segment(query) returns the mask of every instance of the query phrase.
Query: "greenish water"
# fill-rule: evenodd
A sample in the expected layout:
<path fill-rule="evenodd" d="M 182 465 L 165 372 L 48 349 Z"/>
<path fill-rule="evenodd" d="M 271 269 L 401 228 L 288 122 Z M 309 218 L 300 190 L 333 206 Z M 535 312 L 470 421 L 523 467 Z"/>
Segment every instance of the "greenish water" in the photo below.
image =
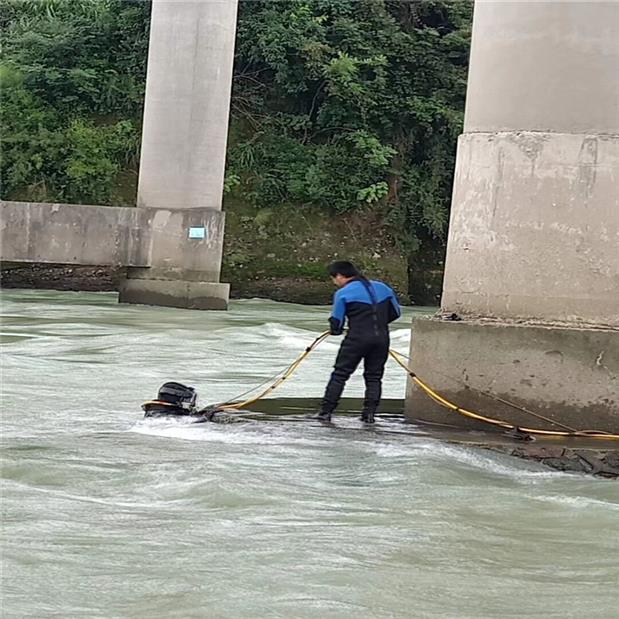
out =
<path fill-rule="evenodd" d="M 3 290 L 2 359 L 2 617 L 201 618 L 257 619 L 261 618 L 558 617 L 616 617 L 619 604 L 619 486 L 614 482 L 555 472 L 507 456 L 441 443 L 393 420 L 382 420 L 375 429 L 363 429 L 355 418 L 342 418 L 335 429 L 288 418 L 227 426 L 186 424 L 141 419 L 140 402 L 154 396 L 160 384 L 169 378 L 197 386 L 203 403 L 229 398 L 274 374 L 324 329 L 327 309 L 253 301 L 235 302 L 228 314 L 116 305 L 115 295 Z M 283 398 L 320 396 L 339 342 L 335 339 L 323 344 L 279 394 Z M 385 396 L 402 398 L 405 378 L 397 366 L 389 366 L 385 381 Z M 394 348 L 407 351 L 410 311 L 393 332 Z M 361 396 L 362 384 L 357 377 L 346 394 Z"/>

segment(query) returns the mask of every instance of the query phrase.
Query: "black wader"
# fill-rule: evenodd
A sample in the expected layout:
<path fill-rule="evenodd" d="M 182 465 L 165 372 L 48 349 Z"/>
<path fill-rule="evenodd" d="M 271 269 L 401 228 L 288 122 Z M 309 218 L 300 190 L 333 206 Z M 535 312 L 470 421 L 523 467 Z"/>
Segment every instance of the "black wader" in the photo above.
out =
<path fill-rule="evenodd" d="M 369 423 L 373 423 L 376 410 L 380 402 L 384 369 L 388 356 L 390 344 L 389 332 L 377 335 L 358 337 L 353 333 L 349 333 L 343 341 L 336 359 L 333 373 L 326 388 L 319 417 L 329 420 L 339 401 L 346 383 L 363 360 L 364 366 L 365 396 L 363 405 L 362 420 Z"/>

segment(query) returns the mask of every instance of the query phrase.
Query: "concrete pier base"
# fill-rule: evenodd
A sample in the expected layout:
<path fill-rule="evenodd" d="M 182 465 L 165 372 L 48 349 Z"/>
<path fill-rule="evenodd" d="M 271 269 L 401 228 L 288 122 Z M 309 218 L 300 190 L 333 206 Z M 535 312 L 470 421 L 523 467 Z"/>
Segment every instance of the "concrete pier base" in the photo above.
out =
<path fill-rule="evenodd" d="M 188 309 L 227 309 L 230 286 L 219 282 L 224 233 L 224 212 L 215 209 L 199 208 L 168 210 L 150 208 L 142 210 L 150 214 L 150 236 L 148 268 L 135 267 L 127 269 L 127 277 L 120 282 L 118 301 L 122 303 L 136 303 L 144 305 L 161 305 L 165 307 L 180 307 Z"/>
<path fill-rule="evenodd" d="M 512 323 L 504 321 L 470 321 L 452 322 L 433 319 L 419 319 L 414 322 L 411 349 L 411 365 L 415 373 L 435 390 L 458 406 L 520 426 L 561 431 L 560 426 L 549 423 L 481 393 L 485 392 L 578 430 L 591 429 L 619 433 L 619 329 L 573 328 Z M 438 405 L 416 386 L 409 383 L 406 404 L 406 417 L 436 423 L 454 424 L 469 429 L 488 431 L 492 426 L 465 417 Z"/>
<path fill-rule="evenodd" d="M 119 302 L 194 309 L 228 309 L 229 285 L 219 282 L 225 217 L 223 212 L 215 209 L 191 209 L 164 211 L 160 209 L 143 209 L 152 214 L 149 268 L 128 268 L 126 278 L 120 283 Z M 192 238 L 192 234 L 197 234 L 198 238 Z"/>
<path fill-rule="evenodd" d="M 228 309 L 229 289 L 229 284 L 210 282 L 171 280 L 161 280 L 145 278 L 132 279 L 129 277 L 121 282 L 119 293 L 119 303 L 126 303 L 152 305 L 190 309 L 211 310 L 224 310 Z"/>

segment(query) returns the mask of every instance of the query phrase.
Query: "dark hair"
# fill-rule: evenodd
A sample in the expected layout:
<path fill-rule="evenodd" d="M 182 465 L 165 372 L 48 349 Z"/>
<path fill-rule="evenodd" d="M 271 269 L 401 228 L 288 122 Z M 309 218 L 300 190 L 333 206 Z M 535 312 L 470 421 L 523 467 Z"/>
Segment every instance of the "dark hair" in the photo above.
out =
<path fill-rule="evenodd" d="M 332 277 L 334 277 L 338 274 L 348 278 L 355 277 L 364 278 L 362 274 L 351 262 L 347 261 L 336 261 L 329 265 L 327 269 L 328 274 Z"/>

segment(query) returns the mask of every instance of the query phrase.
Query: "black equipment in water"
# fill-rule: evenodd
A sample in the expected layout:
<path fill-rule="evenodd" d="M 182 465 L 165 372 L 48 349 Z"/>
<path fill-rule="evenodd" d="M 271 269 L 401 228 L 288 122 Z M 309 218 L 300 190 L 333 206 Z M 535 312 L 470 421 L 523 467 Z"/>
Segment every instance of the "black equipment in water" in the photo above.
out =
<path fill-rule="evenodd" d="M 197 393 L 194 388 L 175 382 L 166 382 L 160 388 L 157 395 L 157 399 L 145 402 L 142 406 L 145 418 L 152 418 L 189 417 L 196 423 L 208 422 L 225 423 L 240 420 L 213 405 L 198 409 L 197 404 Z"/>
<path fill-rule="evenodd" d="M 196 414 L 196 409 L 197 393 L 195 389 L 175 382 L 167 382 L 162 385 L 159 390 L 157 395 L 157 399 L 146 402 L 141 406 L 145 413 L 145 417 L 174 416 L 186 416 Z"/>

